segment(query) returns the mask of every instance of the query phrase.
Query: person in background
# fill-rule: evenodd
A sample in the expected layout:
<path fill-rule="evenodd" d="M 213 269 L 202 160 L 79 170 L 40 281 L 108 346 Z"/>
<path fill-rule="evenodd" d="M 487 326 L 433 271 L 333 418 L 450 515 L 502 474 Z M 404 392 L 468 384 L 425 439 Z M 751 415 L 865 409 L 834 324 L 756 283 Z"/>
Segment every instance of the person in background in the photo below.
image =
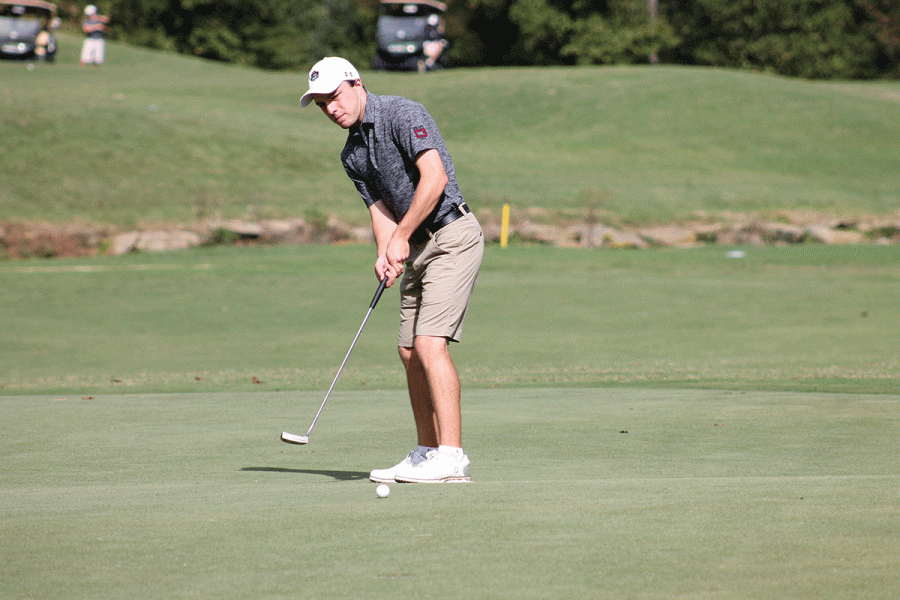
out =
<path fill-rule="evenodd" d="M 80 61 L 82 65 L 92 64 L 97 65 L 103 64 L 105 56 L 105 35 L 108 24 L 110 20 L 108 16 L 99 15 L 96 5 L 89 5 L 84 9 L 85 19 L 83 22 L 82 27 L 85 37 L 82 48 Z"/>
<path fill-rule="evenodd" d="M 438 61 L 448 45 L 448 41 L 444 38 L 444 24 L 442 19 L 436 14 L 431 14 L 426 21 L 426 37 L 428 38 L 423 44 L 424 61 L 420 61 L 418 69 L 420 73 L 438 67 Z"/>
<path fill-rule="evenodd" d="M 43 28 L 36 37 L 35 42 L 35 54 L 40 62 L 52 62 L 54 54 L 51 45 L 52 41 L 52 37 L 47 29 Z"/>

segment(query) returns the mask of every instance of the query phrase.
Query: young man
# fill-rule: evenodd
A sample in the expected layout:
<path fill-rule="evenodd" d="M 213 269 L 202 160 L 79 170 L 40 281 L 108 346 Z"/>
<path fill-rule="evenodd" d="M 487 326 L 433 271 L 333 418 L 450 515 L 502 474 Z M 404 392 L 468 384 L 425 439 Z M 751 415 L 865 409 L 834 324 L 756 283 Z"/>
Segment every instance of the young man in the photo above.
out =
<path fill-rule="evenodd" d="M 375 273 L 379 281 L 387 277 L 389 288 L 400 275 L 401 314 L 398 350 L 405 369 L 419 445 L 394 467 L 371 471 L 371 481 L 436 483 L 470 481 L 470 463 L 462 448 L 459 378 L 449 352 L 449 341 L 459 342 L 467 307 L 481 265 L 484 243 L 481 227 L 467 206 L 457 184 L 453 164 L 435 122 L 422 105 L 409 99 L 367 93 L 354 66 L 343 58 L 328 57 L 315 64 L 309 74 L 309 89 L 300 100 L 303 108 L 313 101 L 332 121 L 349 132 L 341 157 L 342 163 L 369 210 L 377 249 Z"/>

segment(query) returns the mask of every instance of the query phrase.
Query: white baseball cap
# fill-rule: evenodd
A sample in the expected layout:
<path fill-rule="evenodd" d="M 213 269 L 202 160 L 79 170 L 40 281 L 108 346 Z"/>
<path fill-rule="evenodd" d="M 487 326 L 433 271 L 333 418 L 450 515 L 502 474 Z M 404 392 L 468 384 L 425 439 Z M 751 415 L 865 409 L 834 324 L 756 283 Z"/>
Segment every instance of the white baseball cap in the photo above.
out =
<path fill-rule="evenodd" d="M 84 10 L 85 15 L 90 16 L 94 16 L 97 12 L 97 7 L 93 5 L 87 5 Z"/>
<path fill-rule="evenodd" d="M 348 60 L 338 57 L 325 57 L 314 65 L 309 73 L 309 89 L 302 97 L 300 103 L 301 107 L 306 107 L 312 100 L 311 96 L 315 94 L 331 94 L 345 81 L 354 81 L 361 78 L 355 67 Z"/>

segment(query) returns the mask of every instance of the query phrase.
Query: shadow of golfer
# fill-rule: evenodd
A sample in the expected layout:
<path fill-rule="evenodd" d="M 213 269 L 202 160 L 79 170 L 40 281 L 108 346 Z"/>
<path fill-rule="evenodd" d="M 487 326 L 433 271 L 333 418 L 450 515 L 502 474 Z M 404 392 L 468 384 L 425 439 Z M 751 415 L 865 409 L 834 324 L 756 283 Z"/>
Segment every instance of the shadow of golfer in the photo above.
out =
<path fill-rule="evenodd" d="M 241 469 L 242 471 L 253 472 L 287 473 L 296 474 L 319 475 L 330 477 L 339 481 L 352 481 L 368 479 L 370 473 L 366 472 L 346 471 L 324 470 L 283 468 L 279 467 L 246 467 Z"/>

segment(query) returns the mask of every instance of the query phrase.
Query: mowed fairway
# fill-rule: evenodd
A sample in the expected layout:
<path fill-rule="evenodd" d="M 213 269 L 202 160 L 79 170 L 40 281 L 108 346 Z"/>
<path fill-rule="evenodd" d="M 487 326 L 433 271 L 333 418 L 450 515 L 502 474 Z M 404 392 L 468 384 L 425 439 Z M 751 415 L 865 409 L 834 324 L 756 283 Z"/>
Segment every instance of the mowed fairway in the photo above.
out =
<path fill-rule="evenodd" d="M 809 245 L 791 248 L 753 247 L 740 259 L 728 258 L 729 248 L 711 247 L 680 251 L 592 251 L 536 247 L 488 248 L 462 343 L 453 349 L 465 385 L 475 387 L 620 384 L 649 386 L 897 393 L 900 368 L 900 270 L 900 246 L 836 247 Z M 1 307 L 4 327 L 0 331 L 0 384 L 4 393 L 100 393 L 313 390 L 327 389 L 365 313 L 377 283 L 372 272 L 373 248 L 358 245 L 212 249 L 108 258 L 0 263 Z M 340 380 L 345 388 L 373 389 L 405 386 L 395 348 L 398 294 L 390 288 L 379 303 Z"/>
<path fill-rule="evenodd" d="M 377 499 L 367 471 L 395 463 L 413 444 L 411 421 L 395 353 L 396 290 L 388 290 L 373 315 L 307 447 L 287 446 L 277 439 L 283 428 L 304 434 L 375 290 L 369 247 L 307 247 L 223 249 L 85 260 L 25 261 L 0 265 L 4 327 L 0 332 L 0 426 L 2 430 L 0 598 L 810 598 L 895 598 L 900 580 L 900 470 L 898 466 L 898 250 L 893 247 L 751 248 L 744 259 L 728 258 L 723 247 L 681 251 L 573 251 L 543 248 L 489 248 L 463 345 L 454 349 L 466 388 L 463 403 L 466 449 L 473 462 L 474 483 L 442 486 L 393 485 L 389 498 Z"/>
<path fill-rule="evenodd" d="M 4 598 L 613 598 L 895 598 L 900 570 L 896 443 L 900 412 L 899 396 L 614 389 L 474 389 L 466 394 L 467 445 L 474 465 L 475 483 L 439 486 L 393 485 L 390 497 L 379 500 L 366 477 L 369 467 L 391 463 L 409 436 L 398 392 L 339 391 L 307 448 L 283 445 L 276 438 L 287 420 L 300 427 L 320 396 L 312 392 L 236 394 L 5 397 L 3 401 L 2 544 L 4 548 L 0 589 Z"/>

